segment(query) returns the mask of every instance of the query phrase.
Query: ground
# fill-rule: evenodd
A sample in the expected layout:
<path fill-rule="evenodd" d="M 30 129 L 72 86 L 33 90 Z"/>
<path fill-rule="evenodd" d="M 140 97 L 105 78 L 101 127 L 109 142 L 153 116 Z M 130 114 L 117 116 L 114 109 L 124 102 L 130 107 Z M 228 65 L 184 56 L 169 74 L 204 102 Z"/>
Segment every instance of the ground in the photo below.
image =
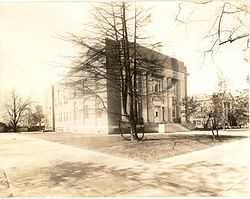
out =
<path fill-rule="evenodd" d="M 211 145 L 206 132 L 199 133 L 193 132 L 182 134 L 160 135 L 147 135 L 148 141 L 137 144 L 119 140 L 119 136 L 105 136 L 101 139 L 75 134 L 70 142 L 68 133 L 60 136 L 54 134 L 49 135 L 33 134 L 28 135 L 16 134 L 0 134 L 0 197 L 6 197 L 10 196 L 19 197 L 29 196 L 34 197 L 50 197 L 117 196 L 250 196 L 250 162 L 248 157 L 250 145 L 249 131 L 241 132 L 236 131 L 224 133 L 228 135 L 226 140 Z M 161 155 L 167 151 L 168 139 L 178 143 L 168 148 L 179 150 L 177 155 L 173 153 Z M 150 157 L 138 154 L 134 157 L 130 155 L 133 147 L 143 152 L 147 150 L 151 153 Z M 188 149 L 192 148 L 191 152 L 183 154 L 185 148 L 183 142 L 191 139 Z M 115 139 L 119 144 L 112 144 Z M 122 149 L 126 149 L 123 155 Z"/>
<path fill-rule="evenodd" d="M 233 141 L 247 137 L 243 134 L 239 134 L 233 135 L 226 133 L 222 135 L 220 140 L 213 140 L 210 132 L 201 132 L 199 133 L 171 133 L 167 134 L 165 133 L 159 134 L 155 133 L 151 134 L 146 134 L 145 139 L 141 142 L 130 142 L 124 139 L 119 135 L 112 135 L 108 136 L 104 135 L 103 136 L 99 135 L 87 135 L 67 133 L 30 133 L 22 134 L 32 137 L 51 141 L 63 144 L 74 146 L 85 149 L 88 149 L 96 151 L 114 155 L 120 157 L 149 162 L 156 161 L 161 159 L 170 157 L 186 153 L 203 149 L 220 144 Z"/>

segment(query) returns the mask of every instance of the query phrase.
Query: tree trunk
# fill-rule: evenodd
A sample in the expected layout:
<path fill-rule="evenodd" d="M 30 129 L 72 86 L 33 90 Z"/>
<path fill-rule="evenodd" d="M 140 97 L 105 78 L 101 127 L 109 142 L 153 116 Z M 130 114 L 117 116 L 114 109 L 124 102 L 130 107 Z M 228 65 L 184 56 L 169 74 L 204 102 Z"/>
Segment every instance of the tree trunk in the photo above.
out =
<path fill-rule="evenodd" d="M 17 125 L 14 121 L 13 126 L 13 131 L 16 132 L 17 132 Z"/>

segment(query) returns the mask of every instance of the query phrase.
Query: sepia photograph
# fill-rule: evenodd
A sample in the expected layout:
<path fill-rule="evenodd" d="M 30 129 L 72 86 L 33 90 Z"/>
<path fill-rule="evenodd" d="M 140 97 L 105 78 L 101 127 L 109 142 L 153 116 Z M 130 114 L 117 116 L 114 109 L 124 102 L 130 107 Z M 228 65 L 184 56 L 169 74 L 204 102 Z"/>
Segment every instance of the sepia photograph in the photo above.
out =
<path fill-rule="evenodd" d="M 37 198 L 54 197 L 59 198 L 112 197 L 250 197 L 250 137 L 249 122 L 250 16 L 250 1 L 244 0 L 75 0 L 0 0 L 0 198 L 19 198 L 30 197 Z"/>

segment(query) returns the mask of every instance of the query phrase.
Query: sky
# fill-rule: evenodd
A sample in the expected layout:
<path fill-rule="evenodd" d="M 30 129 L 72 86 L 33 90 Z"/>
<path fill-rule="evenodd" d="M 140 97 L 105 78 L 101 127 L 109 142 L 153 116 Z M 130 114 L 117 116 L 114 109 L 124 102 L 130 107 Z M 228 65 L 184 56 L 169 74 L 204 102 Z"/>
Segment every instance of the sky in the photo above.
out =
<path fill-rule="evenodd" d="M 90 12 L 91 5 L 89 2 L 79 1 L 71 2 L 61 1 L 57 2 L 13 1 L 12 2 L 0 1 L 0 93 L 5 93 L 9 90 L 14 87 L 24 95 L 42 98 L 44 92 L 52 84 L 62 77 L 62 68 L 69 63 L 68 56 L 74 55 L 76 51 L 70 44 L 58 38 L 58 35 L 62 35 L 68 33 L 80 33 L 84 32 L 84 25 L 91 19 Z M 172 56 L 184 61 L 188 71 L 188 94 L 211 93 L 217 88 L 217 82 L 219 75 L 225 78 L 232 89 L 246 88 L 246 75 L 249 71 L 249 63 L 243 60 L 245 55 L 242 51 L 241 44 L 238 43 L 223 47 L 220 51 L 215 54 L 213 60 L 205 61 L 202 56 L 204 35 L 211 24 L 211 16 L 213 15 L 214 5 L 202 8 L 196 15 L 201 21 L 196 22 L 186 25 L 176 22 L 175 18 L 178 12 L 178 4 L 174 1 L 158 1 L 154 2 L 143 2 L 144 6 L 153 7 L 151 17 L 151 23 L 148 29 L 149 33 L 155 41 L 161 41 L 166 45 L 159 50 L 166 55 Z M 183 11 L 183 17 L 191 15 L 188 6 Z"/>

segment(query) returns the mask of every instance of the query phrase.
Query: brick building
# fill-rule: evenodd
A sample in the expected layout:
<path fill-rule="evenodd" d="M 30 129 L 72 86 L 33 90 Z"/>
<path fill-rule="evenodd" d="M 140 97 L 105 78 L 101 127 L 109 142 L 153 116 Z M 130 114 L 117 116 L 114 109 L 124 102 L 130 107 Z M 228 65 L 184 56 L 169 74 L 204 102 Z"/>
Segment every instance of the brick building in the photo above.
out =
<path fill-rule="evenodd" d="M 79 90 L 75 88 L 65 86 L 63 82 L 56 84 L 54 88 L 54 109 L 55 127 L 56 131 L 73 132 L 93 132 L 116 133 L 121 117 L 122 110 L 121 93 L 116 91 L 115 86 L 120 86 L 119 81 L 108 78 L 104 83 L 106 87 L 105 91 L 98 95 L 89 95 L 84 88 L 84 80 L 82 80 L 83 89 Z M 157 72 L 151 73 L 141 77 L 139 82 L 140 92 L 145 94 L 139 104 L 140 113 L 145 123 L 146 130 L 151 131 L 158 131 L 158 124 L 180 123 L 185 120 L 184 110 L 180 102 L 187 94 L 187 72 L 183 62 L 171 57 L 162 54 L 144 47 L 140 47 L 140 53 L 149 59 L 154 57 L 158 59 L 163 70 Z M 107 52 L 106 65 L 113 65 L 107 69 L 115 67 L 115 58 L 108 55 Z M 47 109 L 49 112 L 48 117 L 48 121 L 52 121 L 52 106 L 48 106 Z M 113 47 L 113 44 L 107 43 L 107 51 Z M 107 71 L 108 74 L 113 71 Z M 52 98 L 51 94 L 49 98 Z"/>

